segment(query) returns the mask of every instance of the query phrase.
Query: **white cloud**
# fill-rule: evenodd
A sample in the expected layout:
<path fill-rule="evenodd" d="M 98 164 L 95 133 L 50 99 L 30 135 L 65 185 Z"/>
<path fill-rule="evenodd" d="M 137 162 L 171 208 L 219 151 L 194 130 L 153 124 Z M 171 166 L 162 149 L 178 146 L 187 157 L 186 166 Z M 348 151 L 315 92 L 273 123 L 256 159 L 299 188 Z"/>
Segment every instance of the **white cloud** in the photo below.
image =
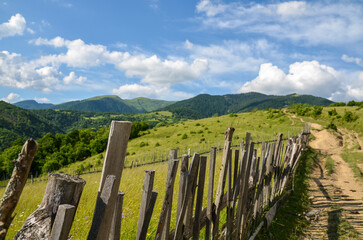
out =
<path fill-rule="evenodd" d="M 70 67 L 88 68 L 108 64 L 112 64 L 118 69 L 125 72 L 127 77 L 137 77 L 141 79 L 141 82 L 146 83 L 160 84 L 181 82 L 193 80 L 197 79 L 207 70 L 208 64 L 207 60 L 202 58 L 196 58 L 190 63 L 184 60 L 160 59 L 157 55 L 147 56 L 143 54 L 130 54 L 129 52 L 113 51 L 109 51 L 106 46 L 101 45 L 87 44 L 80 39 L 70 41 L 59 37 L 50 40 L 41 38 L 30 41 L 36 45 L 46 45 L 56 47 L 67 47 L 67 52 L 57 55 L 50 55 L 41 57 L 37 62 L 44 65 L 49 64 L 65 64 Z"/>
<path fill-rule="evenodd" d="M 69 75 L 64 77 L 63 80 L 65 84 L 72 84 L 70 83 L 82 84 L 87 78 L 82 76 L 78 77 L 74 72 L 70 72 L 70 74 Z"/>
<path fill-rule="evenodd" d="M 157 99 L 169 99 L 178 100 L 193 97 L 193 95 L 188 93 L 177 91 L 172 91 L 169 86 L 163 86 L 163 87 L 152 85 L 142 85 L 134 83 L 135 84 L 126 84 L 121 86 L 117 89 L 112 90 L 113 94 L 119 95 L 121 98 L 130 99 L 142 96 L 145 97 Z"/>
<path fill-rule="evenodd" d="M 20 96 L 19 94 L 14 93 L 10 93 L 7 97 L 3 98 L 1 98 L 2 101 L 9 102 L 15 102 L 19 100 Z"/>
<path fill-rule="evenodd" d="M 40 98 L 36 97 L 33 99 L 39 103 L 50 103 L 51 102 L 48 98 L 44 97 Z"/>
<path fill-rule="evenodd" d="M 8 22 L 7 22 L 0 24 L 0 39 L 7 37 L 18 35 L 22 35 L 26 27 L 26 21 L 24 17 L 21 14 L 17 13 L 16 15 L 11 17 Z"/>
<path fill-rule="evenodd" d="M 339 44 L 358 43 L 362 41 L 363 37 L 363 5 L 357 2 L 338 2 L 328 3 L 312 1 L 308 2 L 302 1 L 292 1 L 280 3 L 266 4 L 239 2 L 223 3 L 206 0 L 202 0 L 196 5 L 196 9 L 204 26 L 209 28 L 228 29 L 238 32 L 251 32 L 270 36 L 279 39 L 287 39 L 309 45 L 326 44 L 330 45 Z"/>
<path fill-rule="evenodd" d="M 350 57 L 344 54 L 343 54 L 341 58 L 344 61 L 350 63 L 354 63 L 358 65 L 359 66 L 363 67 L 363 62 L 361 58 L 355 57 Z"/>
<path fill-rule="evenodd" d="M 40 66 L 33 62 L 28 62 L 19 54 L 14 53 L 10 53 L 6 51 L 2 51 L 0 54 L 0 85 L 3 86 L 18 88 L 22 89 L 26 88 L 30 88 L 47 92 L 50 92 L 52 89 L 57 87 L 59 83 L 58 79 L 61 75 L 57 68 L 52 66 Z"/>
<path fill-rule="evenodd" d="M 285 74 L 284 71 L 275 66 L 270 63 L 266 63 L 261 65 L 258 77 L 257 77 L 251 81 L 245 83 L 239 90 L 239 92 L 246 92 L 255 91 L 270 94 L 279 94 L 283 95 L 291 93 L 308 94 L 325 97 L 331 97 L 335 92 L 343 90 L 343 76 L 337 71 L 331 67 L 321 64 L 316 61 L 306 61 L 302 62 L 297 62 L 290 65 L 288 74 Z"/>

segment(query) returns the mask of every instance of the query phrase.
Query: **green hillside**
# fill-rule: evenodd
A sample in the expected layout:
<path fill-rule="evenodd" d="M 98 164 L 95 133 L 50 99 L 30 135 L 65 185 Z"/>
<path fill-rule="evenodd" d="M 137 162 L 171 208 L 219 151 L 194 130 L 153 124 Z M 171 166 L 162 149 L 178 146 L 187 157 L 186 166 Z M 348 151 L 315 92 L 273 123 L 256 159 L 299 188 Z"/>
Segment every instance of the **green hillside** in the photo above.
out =
<path fill-rule="evenodd" d="M 32 137 L 33 138 L 39 138 L 49 132 L 54 134 L 63 132 L 64 131 L 53 124 L 53 123 L 38 115 L 31 112 L 31 111 L 20 108 L 0 100 L 0 151 L 1 151 L 10 146 L 11 146 L 12 142 L 19 138 L 23 139 Z"/>
<path fill-rule="evenodd" d="M 123 100 L 126 104 L 137 109 L 140 112 L 149 112 L 157 110 L 163 108 L 172 104 L 176 102 L 174 101 L 168 101 L 162 100 L 152 99 L 141 97 L 137 98 L 136 98 L 128 100 Z"/>
<path fill-rule="evenodd" d="M 54 105 L 53 109 L 77 110 L 83 111 L 96 112 L 104 112 L 127 113 L 132 113 L 139 112 L 137 109 L 126 104 L 122 99 L 117 96 L 101 96 L 78 101 L 73 101 L 60 104 Z"/>
<path fill-rule="evenodd" d="M 256 109 L 276 108 L 283 108 L 295 103 L 301 103 L 321 106 L 322 105 L 328 105 L 333 102 L 324 98 L 307 95 L 300 95 L 294 94 L 283 96 L 267 95 L 259 93 L 251 92 L 250 93 L 234 94 L 222 95 L 224 96 L 203 94 L 189 99 L 177 102 L 164 108 L 164 109 L 172 112 L 179 117 L 187 117 L 196 119 L 199 118 L 209 117 L 216 114 L 223 115 L 231 113 L 246 112 Z"/>
<path fill-rule="evenodd" d="M 53 107 L 55 105 L 48 103 L 38 103 L 37 101 L 33 100 L 25 100 L 23 101 L 19 101 L 21 102 L 14 103 L 14 105 L 25 109 L 48 109 Z"/>

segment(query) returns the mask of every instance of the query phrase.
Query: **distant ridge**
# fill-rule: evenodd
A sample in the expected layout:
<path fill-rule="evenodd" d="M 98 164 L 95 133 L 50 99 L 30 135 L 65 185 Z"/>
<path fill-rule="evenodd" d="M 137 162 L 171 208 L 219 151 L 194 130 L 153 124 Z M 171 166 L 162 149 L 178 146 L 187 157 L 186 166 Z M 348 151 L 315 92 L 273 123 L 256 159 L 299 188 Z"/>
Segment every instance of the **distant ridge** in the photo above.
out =
<path fill-rule="evenodd" d="M 13 104 L 18 107 L 20 107 L 26 109 L 49 109 L 53 107 L 55 105 L 48 103 L 38 103 L 37 101 L 33 100 L 23 100 L 25 101 L 21 101 Z"/>
<path fill-rule="evenodd" d="M 255 92 L 251 92 L 247 93 L 222 95 L 214 95 L 202 94 L 192 98 L 177 102 L 162 109 L 172 112 L 180 117 L 191 118 L 204 118 L 212 116 L 216 114 L 223 115 L 231 113 L 248 112 L 255 109 L 278 108 L 283 108 L 295 103 L 307 104 L 320 106 L 324 105 L 328 105 L 334 102 L 327 99 L 310 95 L 306 95 L 290 94 L 285 96 L 267 95 Z"/>
<path fill-rule="evenodd" d="M 72 101 L 54 105 L 55 104 L 51 104 L 39 103 L 34 100 L 27 100 L 14 103 L 14 105 L 25 109 L 50 109 L 73 110 L 95 112 L 104 112 L 127 113 L 139 113 L 150 112 L 167 106 L 176 102 L 170 101 L 151 99 L 142 97 L 128 100 L 122 99 L 115 95 L 104 95 L 90 98 L 82 100 Z"/>

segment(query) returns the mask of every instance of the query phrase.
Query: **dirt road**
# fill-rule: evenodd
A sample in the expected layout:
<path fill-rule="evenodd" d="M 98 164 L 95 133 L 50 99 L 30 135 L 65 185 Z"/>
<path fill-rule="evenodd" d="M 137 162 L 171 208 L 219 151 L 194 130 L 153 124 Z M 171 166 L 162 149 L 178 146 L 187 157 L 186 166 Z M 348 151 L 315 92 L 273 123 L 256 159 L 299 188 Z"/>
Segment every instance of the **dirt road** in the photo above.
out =
<path fill-rule="evenodd" d="M 361 144 L 359 138 L 356 138 L 356 142 L 352 143 L 352 138 L 347 136 L 358 136 L 347 130 L 339 130 L 336 135 L 324 129 L 319 124 L 312 124 L 312 133 L 315 137 L 315 140 L 311 141 L 310 146 L 317 150 L 324 156 L 319 159 L 316 159 L 315 166 L 312 173 L 310 183 L 309 196 L 311 200 L 311 211 L 307 214 L 306 218 L 311 221 L 311 225 L 307 232 L 305 239 L 363 239 L 363 183 L 354 178 L 354 174 L 349 166 L 340 156 L 344 144 Z M 330 175 L 325 167 L 325 163 L 330 156 L 334 163 L 334 172 Z"/>

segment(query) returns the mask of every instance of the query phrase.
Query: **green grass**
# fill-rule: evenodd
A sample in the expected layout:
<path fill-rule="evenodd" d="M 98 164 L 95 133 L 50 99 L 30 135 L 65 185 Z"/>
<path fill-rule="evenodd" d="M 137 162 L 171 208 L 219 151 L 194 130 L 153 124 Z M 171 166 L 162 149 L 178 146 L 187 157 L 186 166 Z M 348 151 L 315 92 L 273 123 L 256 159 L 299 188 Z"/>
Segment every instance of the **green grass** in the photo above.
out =
<path fill-rule="evenodd" d="M 358 165 L 360 164 L 362 167 L 363 163 L 363 153 L 361 152 L 353 152 L 349 150 L 345 149 L 341 155 L 342 158 L 347 162 L 354 173 L 354 175 L 358 180 L 363 181 L 363 169 L 360 169 Z"/>
<path fill-rule="evenodd" d="M 342 214 L 343 209 L 341 207 L 335 206 L 331 206 L 330 211 L 328 211 L 328 229 L 327 231 L 329 239 L 333 240 L 344 239 L 359 239 L 360 237 L 359 233 L 350 224 L 344 217 Z"/>

